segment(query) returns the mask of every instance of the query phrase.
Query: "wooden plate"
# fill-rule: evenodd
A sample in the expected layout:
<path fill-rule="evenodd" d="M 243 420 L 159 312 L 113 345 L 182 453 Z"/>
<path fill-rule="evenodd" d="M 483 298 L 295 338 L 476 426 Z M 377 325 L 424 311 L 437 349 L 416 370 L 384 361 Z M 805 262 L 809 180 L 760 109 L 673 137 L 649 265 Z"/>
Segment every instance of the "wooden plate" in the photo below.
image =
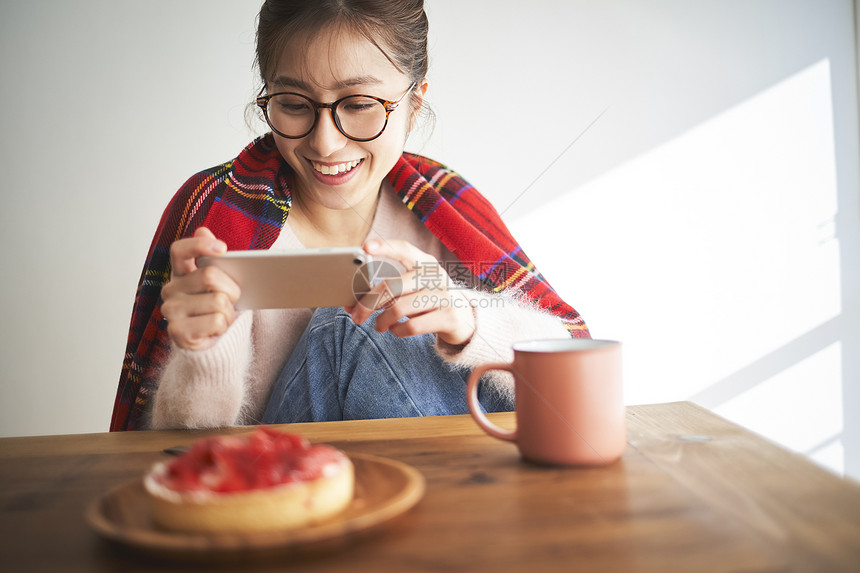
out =
<path fill-rule="evenodd" d="M 91 504 L 85 514 L 87 522 L 99 534 L 108 539 L 134 548 L 169 556 L 174 555 L 196 558 L 222 557 L 227 553 L 244 553 L 250 550 L 283 550 L 347 537 L 381 524 L 407 511 L 422 498 L 425 488 L 424 476 L 411 466 L 390 459 L 362 454 L 348 454 L 355 467 L 355 492 L 353 500 L 344 512 L 325 522 L 297 529 L 267 533 L 244 534 L 240 533 L 196 534 L 164 530 L 153 523 L 142 479 L 131 481 L 119 486 Z"/>

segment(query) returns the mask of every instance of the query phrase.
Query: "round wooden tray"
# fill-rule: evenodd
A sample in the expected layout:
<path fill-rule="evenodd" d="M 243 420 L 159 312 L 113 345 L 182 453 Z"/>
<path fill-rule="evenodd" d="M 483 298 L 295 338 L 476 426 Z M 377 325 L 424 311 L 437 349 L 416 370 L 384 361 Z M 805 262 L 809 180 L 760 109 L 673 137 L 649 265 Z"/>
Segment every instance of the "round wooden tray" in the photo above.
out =
<path fill-rule="evenodd" d="M 100 535 L 110 540 L 135 548 L 162 555 L 181 555 L 194 558 L 206 558 L 232 552 L 244 553 L 250 550 L 283 550 L 346 537 L 381 524 L 407 511 L 422 498 L 425 488 L 424 476 L 415 468 L 391 459 L 361 454 L 348 454 L 355 467 L 355 492 L 353 500 L 344 512 L 324 522 L 302 528 L 274 532 L 247 534 L 240 533 L 196 534 L 164 530 L 153 523 L 142 479 L 122 484 L 91 504 L 85 514 L 87 522 Z"/>

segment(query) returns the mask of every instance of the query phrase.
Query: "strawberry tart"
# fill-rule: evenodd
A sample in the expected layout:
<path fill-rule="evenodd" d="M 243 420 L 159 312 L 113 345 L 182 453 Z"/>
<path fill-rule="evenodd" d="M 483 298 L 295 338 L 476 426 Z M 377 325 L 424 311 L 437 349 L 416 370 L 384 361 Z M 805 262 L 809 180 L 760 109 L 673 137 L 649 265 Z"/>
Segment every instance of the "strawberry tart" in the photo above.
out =
<path fill-rule="evenodd" d="M 328 445 L 311 445 L 304 437 L 262 427 L 246 436 L 220 436 L 201 439 L 193 443 L 188 452 L 173 460 L 157 464 L 144 478 L 144 486 L 149 499 L 153 519 L 158 526 L 175 531 L 196 532 L 258 532 L 283 530 L 318 523 L 341 512 L 352 502 L 354 487 L 353 465 L 344 453 Z"/>

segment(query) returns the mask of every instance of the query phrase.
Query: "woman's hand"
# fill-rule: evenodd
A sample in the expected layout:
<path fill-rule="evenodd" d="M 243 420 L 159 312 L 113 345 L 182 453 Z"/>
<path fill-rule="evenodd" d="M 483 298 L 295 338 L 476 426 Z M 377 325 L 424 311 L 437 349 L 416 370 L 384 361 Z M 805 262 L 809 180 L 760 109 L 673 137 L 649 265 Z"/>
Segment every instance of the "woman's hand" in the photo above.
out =
<path fill-rule="evenodd" d="M 226 244 L 218 239 L 207 228 L 201 227 L 195 231 L 193 237 L 179 240 L 173 243 L 170 248 L 171 276 L 169 281 L 162 289 L 162 314 L 168 321 L 167 331 L 174 344 L 184 349 L 199 350 L 210 348 L 235 320 L 236 313 L 234 306 L 240 294 L 239 286 L 222 271 L 214 267 L 197 268 L 196 258 L 205 255 L 216 256 L 226 253 Z"/>
<path fill-rule="evenodd" d="M 445 342 L 454 345 L 463 345 L 471 339 L 475 330 L 475 316 L 469 300 L 457 289 L 445 270 L 433 256 L 423 252 L 406 241 L 382 241 L 371 239 L 365 243 L 364 250 L 369 254 L 398 261 L 408 270 L 400 277 L 385 280 L 376 285 L 354 306 L 347 308 L 356 324 L 362 324 L 376 309 L 385 308 L 376 318 L 375 329 L 379 332 L 389 331 L 399 337 L 405 337 L 428 333 L 434 333 Z"/>

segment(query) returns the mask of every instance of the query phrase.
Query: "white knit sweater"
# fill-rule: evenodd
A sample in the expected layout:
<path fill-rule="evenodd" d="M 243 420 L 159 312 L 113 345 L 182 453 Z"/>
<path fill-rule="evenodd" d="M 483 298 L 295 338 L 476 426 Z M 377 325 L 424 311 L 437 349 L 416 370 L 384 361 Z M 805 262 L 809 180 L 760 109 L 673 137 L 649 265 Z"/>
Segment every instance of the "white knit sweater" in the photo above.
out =
<path fill-rule="evenodd" d="M 152 429 L 217 427 L 258 423 L 265 409 L 272 388 L 312 316 L 313 309 L 273 309 L 241 312 L 225 334 L 209 349 L 197 351 L 173 347 L 171 357 L 162 373 L 149 416 L 149 425 Z M 570 335 L 557 317 L 504 295 L 483 292 L 470 288 L 463 291 L 472 303 L 476 318 L 476 331 L 469 343 L 462 347 L 454 348 L 439 340 L 436 349 L 444 360 L 466 368 L 489 362 L 509 362 L 513 358 L 512 345 L 515 341 L 540 338 L 566 338 Z M 444 263 L 456 263 L 457 259 L 398 199 L 392 189 L 383 187 L 369 237 L 405 240 Z M 272 249 L 304 248 L 287 222 Z M 506 372 L 493 372 L 487 380 L 502 392 L 512 393 L 512 377 Z"/>

